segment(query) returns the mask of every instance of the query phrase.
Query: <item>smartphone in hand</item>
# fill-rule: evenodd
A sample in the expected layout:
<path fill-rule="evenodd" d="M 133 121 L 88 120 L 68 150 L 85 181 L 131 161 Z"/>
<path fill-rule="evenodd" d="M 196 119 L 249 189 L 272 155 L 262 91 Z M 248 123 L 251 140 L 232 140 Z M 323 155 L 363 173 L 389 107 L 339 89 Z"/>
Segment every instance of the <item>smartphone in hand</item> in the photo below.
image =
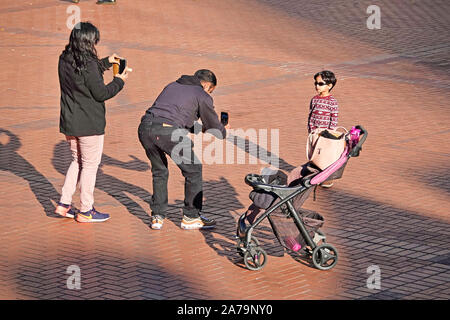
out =
<path fill-rule="evenodd" d="M 226 126 L 228 123 L 229 117 L 227 112 L 221 112 L 221 122 L 223 126 Z"/>
<path fill-rule="evenodd" d="M 118 74 L 122 74 L 125 69 L 127 65 L 127 63 L 126 59 L 115 59 L 120 63 L 114 63 L 113 66 L 113 73 L 114 75 Z"/>
<path fill-rule="evenodd" d="M 127 63 L 126 59 L 120 59 L 119 68 L 118 73 L 121 74 L 123 73 L 127 65 Z"/>

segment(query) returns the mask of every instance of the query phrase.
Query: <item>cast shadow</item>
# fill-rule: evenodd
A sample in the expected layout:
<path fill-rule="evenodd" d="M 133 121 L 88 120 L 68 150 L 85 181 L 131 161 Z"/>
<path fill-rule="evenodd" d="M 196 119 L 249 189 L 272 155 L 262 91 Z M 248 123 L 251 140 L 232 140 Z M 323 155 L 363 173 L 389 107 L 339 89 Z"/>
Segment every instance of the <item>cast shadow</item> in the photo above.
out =
<path fill-rule="evenodd" d="M 279 168 L 284 171 L 288 172 L 296 168 L 296 167 L 290 164 L 280 157 L 276 155 L 271 153 L 271 152 L 246 138 L 245 139 L 239 136 L 233 135 L 228 135 L 226 139 L 229 142 L 234 144 L 238 148 L 242 149 L 245 153 L 253 155 L 261 161 L 264 161 Z M 275 158 L 277 163 L 272 162 Z"/>
<path fill-rule="evenodd" d="M 151 219 L 145 210 L 135 201 L 128 196 L 127 193 L 138 197 L 149 204 L 152 196 L 149 192 L 142 188 L 116 178 L 106 173 L 101 169 L 105 165 L 110 165 L 119 167 L 124 169 L 142 172 L 149 170 L 148 164 L 131 155 L 132 160 L 125 162 L 118 160 L 107 155 L 103 154 L 101 163 L 97 173 L 96 187 L 109 195 L 126 207 L 130 213 L 141 220 L 145 224 L 150 227 L 151 225 Z M 52 163 L 55 169 L 60 173 L 65 176 L 68 168 L 71 162 L 71 154 L 69 146 L 64 140 L 55 145 L 53 154 Z"/>
<path fill-rule="evenodd" d="M 238 266 L 244 268 L 243 259 L 238 253 L 236 245 L 236 234 L 237 220 L 242 213 L 247 209 L 238 199 L 236 190 L 225 177 L 220 177 L 219 180 L 215 180 L 205 181 L 203 190 L 205 199 L 202 212 L 207 216 L 216 220 L 217 224 L 215 228 L 201 231 L 206 243 L 221 256 L 226 257 L 229 261 Z M 262 248 L 266 251 L 269 256 L 283 256 L 284 250 L 276 238 L 267 220 L 254 230 L 253 236 L 258 239 Z"/>
<path fill-rule="evenodd" d="M 333 219 L 332 226 L 329 232 L 334 238 L 332 244 L 349 257 L 350 272 L 358 276 L 357 281 L 348 279 L 341 280 L 342 291 L 351 293 L 365 287 L 366 276 L 365 272 L 368 265 L 376 265 L 385 270 L 393 266 L 391 272 L 385 274 L 383 280 L 387 282 L 392 281 L 398 282 L 398 286 L 387 286 L 378 291 L 368 293 L 360 299 L 403 299 L 414 293 L 432 290 L 440 283 L 428 282 L 419 279 L 415 280 L 414 275 L 418 273 L 425 274 L 429 277 L 433 275 L 442 279 L 441 272 L 450 267 L 450 253 L 446 250 L 436 250 L 436 248 L 450 248 L 450 240 L 448 233 L 450 224 L 446 218 L 428 217 L 421 212 L 397 207 L 390 202 L 376 201 L 363 196 L 332 188 L 328 190 L 322 190 L 318 196 L 318 201 L 330 203 L 330 208 L 326 216 Z M 402 288 L 411 284 L 421 284 L 416 288 L 410 288 L 404 291 L 397 291 L 398 287 Z M 383 254 L 392 250 L 397 251 L 387 255 Z M 361 243 L 355 245 L 355 239 Z M 446 281 L 442 280 L 441 285 Z"/>
<path fill-rule="evenodd" d="M 124 257 L 120 255 L 102 253 L 98 254 L 94 260 L 74 250 L 70 252 L 66 250 L 56 256 L 43 257 L 34 255 L 30 256 L 25 260 L 21 260 L 11 266 L 11 273 L 14 274 L 15 286 L 17 294 L 28 299 L 53 300 L 156 300 L 212 299 L 207 292 L 195 292 L 196 283 L 188 282 L 183 275 L 165 270 L 165 267 L 156 261 L 148 261 L 144 259 Z M 69 267 L 78 267 L 80 276 L 78 281 L 79 289 L 69 287 L 76 284 L 74 271 L 69 272 Z M 172 283 L 170 287 L 160 285 L 168 282 Z M 174 294 L 173 287 L 179 288 Z"/>
<path fill-rule="evenodd" d="M 0 128 L 0 136 L 5 135 L 8 137 L 8 141 L 4 144 L 0 142 L 0 170 L 9 172 L 27 181 L 34 195 L 44 209 L 46 216 L 54 218 L 62 218 L 62 217 L 54 213 L 55 207 L 54 203 L 58 202 L 60 198 L 60 195 L 51 183 L 29 162 L 18 153 L 18 151 L 22 145 L 19 137 L 10 131 L 2 128 Z"/>

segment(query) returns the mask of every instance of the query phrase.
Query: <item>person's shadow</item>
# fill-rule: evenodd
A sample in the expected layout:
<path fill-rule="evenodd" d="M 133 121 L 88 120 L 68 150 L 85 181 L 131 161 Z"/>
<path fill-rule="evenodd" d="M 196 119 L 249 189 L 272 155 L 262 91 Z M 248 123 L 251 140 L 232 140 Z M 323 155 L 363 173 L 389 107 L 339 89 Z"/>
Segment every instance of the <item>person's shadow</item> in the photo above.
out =
<path fill-rule="evenodd" d="M 152 196 L 149 192 L 142 188 L 116 178 L 116 177 L 107 174 L 101 169 L 105 165 L 110 165 L 119 167 L 124 169 L 142 172 L 149 170 L 149 165 L 145 162 L 142 161 L 131 155 L 130 156 L 133 160 L 125 162 L 116 159 L 104 154 L 102 156 L 102 160 L 97 173 L 96 188 L 100 189 L 121 203 L 133 215 L 138 218 L 144 223 L 150 227 L 151 225 L 151 220 L 148 213 L 136 202 L 127 195 L 128 193 L 140 198 L 148 204 L 150 203 Z M 55 145 L 52 161 L 54 168 L 61 174 L 66 175 L 67 171 L 72 159 L 70 149 L 66 141 L 62 141 Z"/>
<path fill-rule="evenodd" d="M 22 145 L 19 137 L 8 130 L 0 128 L 0 170 L 10 172 L 28 182 L 29 185 L 36 198 L 43 208 L 48 217 L 57 218 L 62 218 L 62 217 L 54 213 L 55 207 L 51 200 L 52 200 L 56 203 L 60 199 L 60 195 L 54 187 L 35 167 L 17 152 Z"/>
<path fill-rule="evenodd" d="M 203 190 L 205 199 L 202 212 L 208 217 L 216 220 L 217 224 L 215 228 L 208 230 L 201 230 L 202 235 L 205 237 L 205 242 L 221 256 L 225 256 L 229 261 L 238 266 L 245 268 L 243 262 L 243 258 L 238 254 L 236 237 L 237 219 L 247 208 L 238 200 L 236 191 L 226 178 L 221 177 L 216 181 L 212 180 L 203 182 Z M 284 250 L 276 238 L 267 220 L 256 228 L 253 234 L 259 241 L 261 247 L 266 251 L 269 256 L 283 256 Z"/>

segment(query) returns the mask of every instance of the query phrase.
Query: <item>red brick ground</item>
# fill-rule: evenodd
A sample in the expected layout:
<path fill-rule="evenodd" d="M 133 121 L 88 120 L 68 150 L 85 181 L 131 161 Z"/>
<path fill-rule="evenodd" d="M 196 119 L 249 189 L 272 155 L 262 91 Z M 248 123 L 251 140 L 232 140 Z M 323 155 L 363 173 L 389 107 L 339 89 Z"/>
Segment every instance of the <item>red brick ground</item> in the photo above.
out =
<path fill-rule="evenodd" d="M 107 125 L 103 164 L 99 172 L 96 193 L 96 207 L 112 214 L 112 219 L 103 224 L 84 225 L 54 216 L 54 201 L 58 200 L 69 158 L 68 151 L 58 130 L 59 98 L 57 59 L 68 39 L 69 31 L 66 26 L 68 1 L 48 0 L 5 0 L 0 3 L 0 109 L 2 113 L 0 125 L 0 201 L 2 220 L 0 227 L 0 299 L 435 299 L 450 299 L 449 163 L 450 113 L 447 106 L 450 95 L 448 24 L 450 6 L 447 1 L 378 1 L 382 14 L 380 31 L 366 29 L 367 1 L 272 1 L 182 1 L 118 0 L 117 6 L 97 6 L 94 1 L 81 0 L 81 19 L 93 22 L 102 31 L 98 51 L 101 56 L 116 52 L 127 58 L 133 70 L 122 93 L 107 103 Z M 218 220 L 218 228 L 209 232 L 180 230 L 183 178 L 175 166 L 170 164 L 170 213 L 162 231 L 151 231 L 148 204 L 152 191 L 148 162 L 137 138 L 137 128 L 142 114 L 165 85 L 182 74 L 190 74 L 200 68 L 212 69 L 218 77 L 219 85 L 214 95 L 216 109 L 229 111 L 233 128 L 280 129 L 279 154 L 283 170 L 305 162 L 304 147 L 308 103 L 313 94 L 312 75 L 323 68 L 334 70 L 339 78 L 334 93 L 340 104 L 340 124 L 347 127 L 357 124 L 365 126 L 370 134 L 361 156 L 349 163 L 343 178 L 331 190 L 317 189 L 317 201 L 308 200 L 304 207 L 319 211 L 327 220 L 323 229 L 340 254 L 339 263 L 330 271 L 320 271 L 282 251 L 267 224 L 256 234 L 269 254 L 267 266 L 259 272 L 245 270 L 235 251 L 234 233 L 237 217 L 249 204 L 249 187 L 242 182 L 245 174 L 259 171 L 265 164 L 204 165 L 205 213 Z M 68 290 L 66 268 L 75 264 L 81 269 L 81 290 Z M 368 267 L 378 265 L 381 271 L 381 289 L 367 289 Z"/>

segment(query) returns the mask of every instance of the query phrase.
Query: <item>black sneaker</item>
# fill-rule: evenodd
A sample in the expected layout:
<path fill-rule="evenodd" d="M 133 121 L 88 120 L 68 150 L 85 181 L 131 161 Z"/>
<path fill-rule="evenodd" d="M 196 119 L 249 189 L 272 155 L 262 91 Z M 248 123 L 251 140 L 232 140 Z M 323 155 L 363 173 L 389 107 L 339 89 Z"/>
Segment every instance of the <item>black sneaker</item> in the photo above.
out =
<path fill-rule="evenodd" d="M 116 0 L 98 0 L 96 4 L 116 4 Z"/>

